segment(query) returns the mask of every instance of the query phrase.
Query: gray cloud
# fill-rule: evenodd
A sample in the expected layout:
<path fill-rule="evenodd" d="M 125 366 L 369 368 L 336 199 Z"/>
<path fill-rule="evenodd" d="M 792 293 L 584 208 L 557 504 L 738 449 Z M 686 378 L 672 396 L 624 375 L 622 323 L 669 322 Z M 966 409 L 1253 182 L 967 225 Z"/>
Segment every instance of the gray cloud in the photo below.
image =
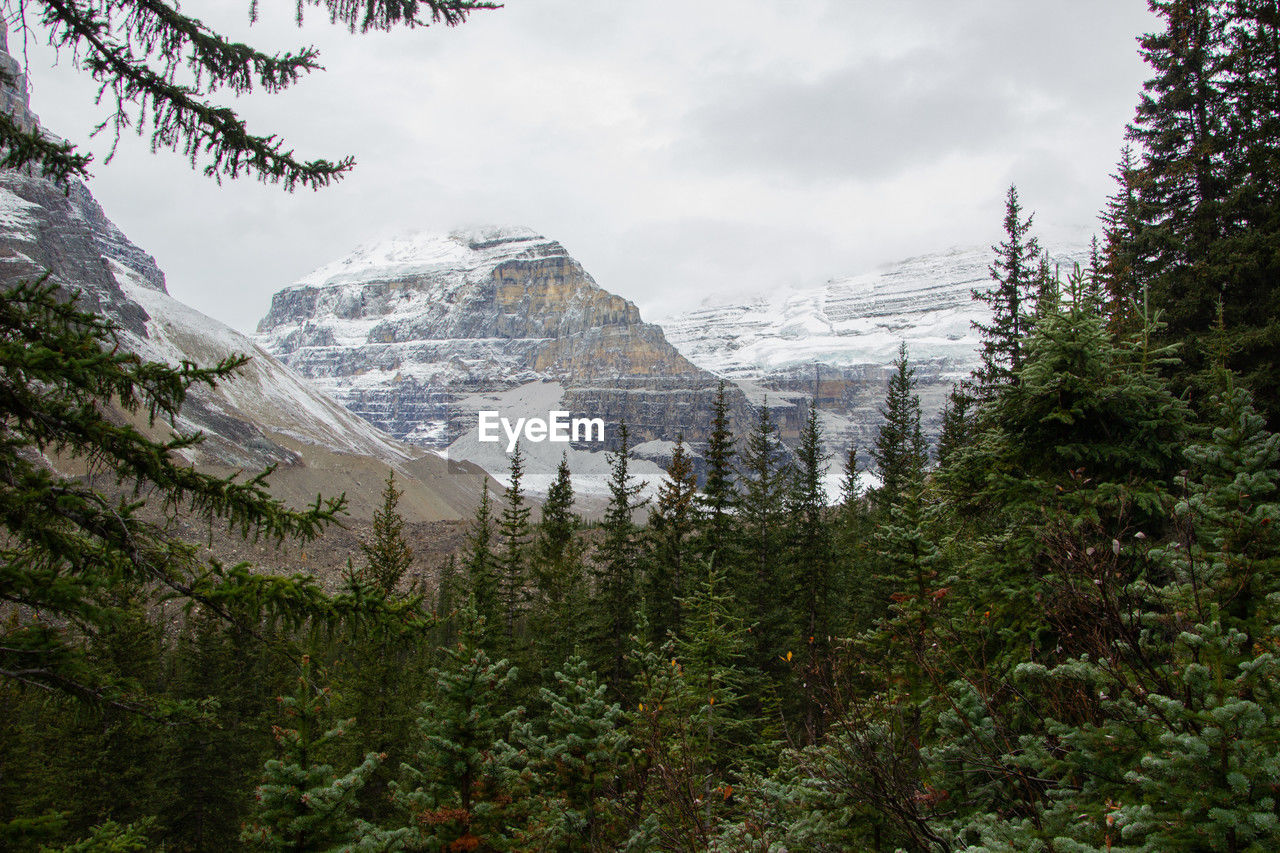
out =
<path fill-rule="evenodd" d="M 219 186 L 191 171 L 180 156 L 150 153 L 145 139 L 124 138 L 115 163 L 98 166 L 92 188 L 113 220 L 161 262 L 176 296 L 241 329 L 253 329 L 275 290 L 369 238 L 406 229 L 446 230 L 459 223 L 487 221 L 528 225 L 565 243 L 602 284 L 641 304 L 647 316 L 726 287 L 762 288 L 846 274 L 914 253 L 997 238 L 1004 187 L 1016 180 L 1042 223 L 1088 224 L 1110 190 L 1109 177 L 1145 71 L 1135 56 L 1134 36 L 1152 25 L 1143 0 L 972 0 L 895 0 L 651 0 L 643 4 L 542 0 L 519 0 L 457 28 L 352 37 L 314 20 L 300 33 L 292 26 L 291 5 L 263 8 L 265 21 L 250 29 L 240 0 L 193 0 L 183 7 L 243 40 L 281 50 L 315 42 L 328 69 L 280 96 L 257 96 L 236 102 L 254 130 L 278 132 L 304 156 L 357 155 L 358 168 L 344 183 L 321 192 L 285 195 L 277 188 L 236 181 Z M 40 50 L 32 50 L 33 104 L 53 130 L 81 143 L 102 112 L 92 107 L 93 83 Z M 101 157 L 109 146 L 99 140 L 86 144 Z"/>
<path fill-rule="evenodd" d="M 673 156 L 688 171 L 735 166 L 742 169 L 782 172 L 803 181 L 827 181 L 854 178 L 882 179 L 944 154 L 976 152 L 1023 128 L 1024 121 L 1009 98 L 1000 96 L 990 81 L 975 86 L 972 78 L 963 85 L 937 62 L 944 58 L 931 51 L 889 61 L 879 61 L 844 70 L 815 82 L 736 79 L 721 93 L 690 114 L 686 131 Z"/>

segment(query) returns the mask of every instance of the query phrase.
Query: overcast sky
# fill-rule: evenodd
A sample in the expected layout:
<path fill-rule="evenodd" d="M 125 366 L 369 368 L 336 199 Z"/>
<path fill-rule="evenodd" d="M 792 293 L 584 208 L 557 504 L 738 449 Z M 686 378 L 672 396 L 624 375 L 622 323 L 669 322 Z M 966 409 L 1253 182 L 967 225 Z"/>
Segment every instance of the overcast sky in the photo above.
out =
<path fill-rule="evenodd" d="M 710 295 L 816 283 L 916 254 L 999 239 L 1005 190 L 1013 181 L 1047 239 L 1096 222 L 1146 72 L 1134 39 L 1156 25 L 1143 0 L 646 0 L 512 0 L 501 10 L 476 14 L 465 26 L 360 36 L 332 27 L 318 8 L 300 31 L 293 26 L 293 3 L 262 0 L 262 21 L 249 27 L 247 1 L 190 0 L 182 10 L 261 48 L 281 51 L 314 43 L 326 68 L 282 95 L 259 94 L 234 102 L 256 132 L 279 132 L 302 157 L 357 157 L 357 169 L 336 187 L 291 193 L 244 179 L 219 186 L 172 153 L 151 154 L 147 138 L 124 137 L 113 163 L 103 164 L 111 139 L 87 136 L 106 111 L 92 104 L 95 87 L 70 62 L 32 44 L 28 48 L 34 108 L 46 126 L 97 155 L 91 188 L 113 221 L 160 262 L 173 295 L 242 331 L 253 331 L 275 291 L 369 239 L 412 230 L 444 231 L 471 224 L 524 224 L 562 242 L 602 286 L 637 302 L 646 318 L 655 318 Z M 10 51 L 21 60 L 22 38 L 10 35 Z"/>

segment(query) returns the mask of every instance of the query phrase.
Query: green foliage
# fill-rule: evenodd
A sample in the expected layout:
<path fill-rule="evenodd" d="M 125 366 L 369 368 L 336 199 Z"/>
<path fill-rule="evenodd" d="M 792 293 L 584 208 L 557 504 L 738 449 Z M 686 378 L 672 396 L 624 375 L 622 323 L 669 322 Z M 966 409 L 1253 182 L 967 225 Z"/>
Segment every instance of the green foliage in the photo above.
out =
<path fill-rule="evenodd" d="M 904 341 L 900 346 L 894 372 L 888 383 L 885 401 L 881 409 L 883 423 L 879 426 L 871 454 L 881 481 L 874 500 L 881 506 L 891 506 L 909 484 L 919 480 L 928 461 L 928 450 L 922 433 L 920 401 L 915 392 L 915 370 L 911 368 L 906 346 Z"/>
<path fill-rule="evenodd" d="M 656 502 L 649 515 L 645 560 L 646 609 L 655 640 L 665 637 L 668 632 L 680 634 L 683 617 L 681 601 L 692 583 L 690 575 L 694 561 L 691 540 L 695 529 L 701 526 L 698 516 L 697 485 L 691 458 L 685 453 L 682 434 L 678 439 L 664 480 L 659 488 Z"/>
<path fill-rule="evenodd" d="M 400 827 L 370 837 L 384 844 L 404 843 L 411 849 L 440 850 L 507 849 L 516 815 L 525 805 L 512 797 L 519 782 L 519 760 L 506 741 L 519 710 L 500 711 L 495 702 L 506 693 L 516 674 L 505 660 L 492 662 L 480 643 L 485 630 L 472 601 L 461 610 L 461 641 L 447 651 L 446 664 L 431 671 L 436 688 L 421 705 L 418 721 L 420 745 L 416 758 L 403 765 L 404 781 L 392 787 L 394 797 L 408 822 Z"/>
<path fill-rule="evenodd" d="M 884 483 L 868 497 L 857 492 L 858 454 L 849 451 L 840 507 L 828 507 L 816 406 L 790 454 L 764 407 L 736 462 L 723 385 L 714 414 L 702 495 L 681 446 L 645 530 L 634 522 L 639 488 L 629 473 L 626 430 L 612 462 L 611 503 L 599 528 L 582 530 L 564 460 L 535 527 L 529 523 L 517 460 L 498 524 L 486 488 L 463 555 L 469 601 L 444 625 L 427 618 L 416 595 L 396 593 L 408 561 L 390 477 L 364 568 L 332 597 L 303 579 L 253 576 L 246 567 L 198 567 L 190 550 L 139 521 L 130 488 L 264 536 L 313 535 L 335 507 L 289 515 L 255 485 L 202 479 L 167 458 L 194 438 L 151 444 L 105 416 L 105 399 L 161 421 L 176 412 L 186 388 L 231 370 L 148 366 L 112 350 L 107 325 L 31 288 L 3 304 L 0 465 L 5 533 L 0 592 L 8 599 L 0 657 L 11 676 L 0 683 L 0 845 L 17 849 L 231 848 L 248 810 L 249 773 L 267 758 L 263 700 L 278 688 L 280 656 L 304 644 L 337 675 L 334 711 L 359 714 L 357 750 L 323 731 L 324 694 L 303 684 L 248 835 L 278 849 L 868 851 L 1264 851 L 1280 847 L 1280 662 L 1280 438 L 1269 430 L 1265 359 L 1244 379 L 1230 371 L 1268 320 L 1241 319 L 1242 298 L 1264 319 L 1276 288 L 1256 277 L 1274 265 L 1265 207 L 1274 143 L 1263 139 L 1276 93 L 1256 83 L 1273 57 L 1274 3 L 1156 2 L 1170 30 L 1143 43 L 1158 73 L 1134 125 L 1142 160 L 1122 159 L 1122 189 L 1108 207 L 1106 251 L 1062 284 L 1035 247 L 1013 190 L 1008 198 L 980 386 L 961 384 L 945 409 L 938 467 L 929 470 L 910 364 L 902 348 L 871 457 Z M 36 449 L 115 473 L 124 504 L 35 464 Z M 488 656 L 528 631 L 527 709 L 514 702 L 512 666 Z M 160 626 L 156 592 L 191 604 L 175 639 Z M 379 776 L 369 750 L 409 757 L 395 785 Z M 1187 325 L 1208 302 L 1223 306 L 1216 332 Z M 449 615 L 461 586 L 442 581 L 436 611 Z M 1190 337 L 1189 367 L 1165 344 Z M 1172 387 L 1194 390 L 1200 419 Z M 583 560 L 587 536 L 596 546 L 589 574 Z"/>
<path fill-rule="evenodd" d="M 936 457 L 939 467 L 945 467 L 955 452 L 969 443 L 975 430 L 975 406 L 977 402 L 970 388 L 963 383 L 953 386 L 941 411 L 941 428 L 936 449 Z"/>
<path fill-rule="evenodd" d="M 134 853 L 150 849 L 150 841 L 148 837 L 149 821 L 123 825 L 109 820 L 93 829 L 88 837 L 71 844 L 54 848 L 42 847 L 42 853 Z"/>
<path fill-rule="evenodd" d="M 358 579 L 369 583 L 385 597 L 391 596 L 413 563 L 413 554 L 404 537 L 404 519 L 398 512 L 398 502 L 403 492 L 396 489 L 394 470 L 388 473 L 383 492 L 383 505 L 373 514 L 371 538 L 361 541 L 360 549 L 364 557 L 364 564 L 356 575 Z"/>
<path fill-rule="evenodd" d="M 1022 218 L 1022 209 L 1015 186 L 1011 185 L 1007 194 L 1004 222 L 1005 240 L 992 248 L 997 257 L 988 271 L 995 284 L 989 289 L 972 291 L 973 298 L 988 305 L 993 313 L 990 324 L 973 323 L 983 340 L 981 353 L 982 367 L 975 375 L 984 397 L 1004 385 L 1015 383 L 1023 362 L 1023 341 L 1030 329 L 1036 293 L 1044 277 L 1038 275 L 1035 266 L 1039 261 L 1041 253 L 1038 241 L 1029 235 L 1033 217 Z"/>
<path fill-rule="evenodd" d="M 611 476 L 609 481 L 610 499 L 602 524 L 603 538 L 594 557 L 592 570 L 595 582 L 596 615 L 593 635 L 596 645 L 594 653 L 598 671 L 602 672 L 613 690 L 624 694 L 628 675 L 627 661 L 630 636 L 634 629 L 636 609 L 639 603 L 637 533 L 633 515 L 646 501 L 636 499 L 646 484 L 634 481 L 629 472 L 628 431 L 624 423 L 620 428 L 620 448 L 610 453 Z"/>
<path fill-rule="evenodd" d="M 540 699 L 549 709 L 540 734 L 528 723 L 520 725 L 513 738 L 527 749 L 535 794 L 534 813 L 519 843 L 534 849 L 554 851 L 582 851 L 600 849 L 619 831 L 619 813 L 613 799 L 619 794 L 620 766 L 629 746 L 622 707 L 606 698 L 607 686 L 599 681 L 583 659 L 575 655 L 556 673 L 554 686 L 540 688 Z"/>
<path fill-rule="evenodd" d="M 711 429 L 705 451 L 706 475 L 702 490 L 697 499 L 700 511 L 708 518 L 708 522 L 697 537 L 699 554 L 707 558 L 727 564 L 733 563 L 736 531 L 733 513 L 739 497 L 734 474 L 734 437 L 730 428 L 728 403 L 726 397 L 726 383 L 721 379 L 713 408 Z"/>
<path fill-rule="evenodd" d="M 566 455 L 560 462 L 544 503 L 533 546 L 531 565 L 534 584 L 529 616 L 530 630 L 536 659 L 542 672 L 571 656 L 576 640 L 563 626 L 581 624 L 586 618 L 587 591 L 585 587 L 584 545 L 579 534 L 580 520 L 573 511 L 574 497 Z"/>
<path fill-rule="evenodd" d="M 1224 349 L 1230 354 L 1226 366 L 1238 372 L 1254 394 L 1271 431 L 1280 426 L 1280 375 L 1275 346 L 1280 313 L 1280 298 L 1274 285 L 1280 270 L 1280 258 L 1270 249 L 1280 236 L 1280 142 L 1280 97 L 1274 71 L 1280 58 L 1280 28 L 1272 5 L 1264 2 L 1161 0 L 1150 5 L 1165 27 L 1141 39 L 1142 54 L 1151 69 L 1129 136 L 1140 148 L 1141 162 L 1135 169 L 1132 194 L 1121 185 L 1130 219 L 1107 250 L 1122 271 L 1128 258 L 1141 259 L 1129 288 L 1146 287 L 1152 306 L 1162 309 L 1167 326 L 1160 335 L 1162 342 L 1181 342 L 1184 367 L 1174 375 L 1178 390 L 1191 389 L 1195 405 L 1207 404 L 1214 387 L 1215 353 Z M 1221 309 L 1224 323 L 1215 321 Z"/>
<path fill-rule="evenodd" d="M 180 462 L 176 454 L 199 443 L 200 435 L 181 434 L 158 442 L 111 416 L 110 404 L 130 413 L 144 413 L 150 425 L 174 424 L 188 388 L 197 383 L 212 385 L 244 363 L 244 357 L 230 357 L 213 368 L 153 364 L 118 349 L 110 322 L 58 298 L 54 285 L 20 285 L 9 290 L 0 304 L 0 525 L 7 535 L 0 549 L 0 597 L 45 618 L 25 618 L 5 630 L 0 659 L 0 676 L 49 689 L 67 691 L 87 700 L 139 707 L 148 701 L 144 691 L 124 673 L 113 676 L 88 661 L 77 636 L 116 627 L 124 616 L 112 597 L 121 589 L 141 587 L 201 604 L 229 618 L 235 608 L 248 604 L 296 621 L 323 612 L 329 605 L 309 579 L 272 578 L 249 574 L 244 568 L 198 563 L 195 548 L 172 538 L 140 514 L 145 489 L 148 509 L 225 524 L 245 536 L 305 540 L 315 537 L 344 508 L 342 498 L 320 501 L 304 513 L 291 510 L 269 495 L 265 484 L 271 469 L 244 481 L 205 475 Z M 114 500 L 83 481 L 55 474 L 35 453 L 81 462 L 115 483 L 121 496 Z"/>
<path fill-rule="evenodd" d="M 354 798 L 380 763 L 380 756 L 368 752 L 362 763 L 340 776 L 330 764 L 322 762 L 331 742 L 342 737 L 353 721 L 345 721 L 326 729 L 330 697 L 329 688 L 317 688 L 312 679 L 310 658 L 304 656 L 295 694 L 277 698 L 286 724 L 272 726 L 280 756 L 265 763 L 263 780 L 256 790 L 257 805 L 240 839 L 258 849 L 273 851 L 300 851 L 337 850 L 358 840 L 362 832 L 353 815 Z"/>
<path fill-rule="evenodd" d="M 201 608 L 191 612 L 170 656 L 168 682 L 171 695 L 194 706 L 200 712 L 192 722 L 168 730 L 161 756 L 162 769 L 157 782 L 167 794 L 157 812 L 165 838 L 174 849 L 191 850 L 234 847 L 238 841 L 239 830 L 252 805 L 252 793 L 270 749 L 275 697 L 293 686 L 280 671 L 280 661 L 271 647 L 279 637 L 266 632 L 270 646 L 244 628 L 230 624 Z"/>
<path fill-rule="evenodd" d="M 503 624 L 500 598 L 497 559 L 492 545 L 493 533 L 492 510 L 487 477 L 482 484 L 481 497 L 468 536 L 468 546 L 464 561 L 466 573 L 466 588 L 482 624 L 492 631 L 492 626 Z"/>
<path fill-rule="evenodd" d="M 816 401 L 811 402 L 787 490 L 785 501 L 789 599 L 792 621 L 791 644 L 797 652 L 804 650 L 803 658 L 806 669 L 801 682 L 804 735 L 811 740 L 819 738 L 825 722 L 818 693 L 830 683 L 830 652 L 843 599 L 842 578 L 837 573 L 833 538 L 826 514 L 827 497 L 823 481 L 826 471 L 826 458 L 822 448 Z M 763 597 L 769 594 L 767 590 L 760 590 Z"/>
<path fill-rule="evenodd" d="M 1061 484 L 1067 472 L 1080 471 L 1100 489 L 1126 487 L 1141 510 L 1153 516 L 1161 511 L 1156 493 L 1170 483 L 1180 464 L 1180 447 L 1185 439 L 1186 409 L 1154 372 L 1167 354 L 1147 351 L 1140 336 L 1119 343 L 1105 331 L 1101 317 L 1075 299 L 1069 307 L 1043 316 L 1027 345 L 1028 360 L 1017 387 L 1001 397 L 993 407 L 993 417 L 1017 449 L 1017 465 L 1028 484 L 1042 479 Z M 1072 293 L 1079 293 L 1082 281 L 1078 270 L 1071 281 Z"/>
<path fill-rule="evenodd" d="M 790 609 L 794 596 L 788 586 L 786 558 L 786 488 L 791 472 L 767 403 L 759 408 L 755 426 L 747 441 L 740 460 L 740 498 L 738 504 L 739 546 L 733 560 L 725 562 L 730 586 L 737 591 L 742 619 L 757 623 L 751 637 L 755 646 L 752 657 L 758 667 L 767 668 L 781 676 L 782 668 L 777 665 L 779 656 L 795 643 L 794 614 Z"/>
<path fill-rule="evenodd" d="M 715 788 L 734 782 L 750 769 L 755 752 L 769 747 L 759 741 L 749 694 L 753 685 L 748 663 L 749 633 L 732 590 L 726 583 L 724 571 L 708 564 L 693 590 L 682 603 L 687 615 L 687 629 L 675 643 L 675 653 L 682 671 L 684 691 L 674 701 L 690 727 L 689 759 L 694 762 L 695 770 L 702 778 L 703 799 L 709 827 Z"/>
<path fill-rule="evenodd" d="M 503 504 L 498 523 L 498 533 L 501 548 L 496 561 L 497 585 L 504 640 L 501 647 L 508 656 L 515 651 L 518 624 L 521 620 L 528 593 L 527 553 L 530 537 L 529 518 L 531 509 L 526 506 L 521 484 L 523 473 L 523 456 L 518 442 L 510 461 L 509 484 L 505 491 Z"/>

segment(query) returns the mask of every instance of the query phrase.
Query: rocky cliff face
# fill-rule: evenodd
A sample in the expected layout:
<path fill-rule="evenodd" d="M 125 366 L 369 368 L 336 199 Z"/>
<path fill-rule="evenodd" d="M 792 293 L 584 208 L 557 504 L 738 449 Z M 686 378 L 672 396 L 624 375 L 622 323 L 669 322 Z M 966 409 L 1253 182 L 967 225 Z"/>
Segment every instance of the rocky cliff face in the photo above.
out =
<path fill-rule="evenodd" d="M 978 364 L 980 341 L 972 322 L 989 322 L 986 306 L 972 299 L 971 291 L 991 286 L 988 268 L 994 254 L 986 247 L 969 247 L 916 257 L 865 274 L 835 279 L 818 287 L 784 290 L 750 299 L 712 300 L 687 315 L 659 320 L 670 341 L 697 365 L 737 381 L 755 402 L 770 400 L 786 435 L 795 436 L 808 401 L 816 394 L 831 451 L 839 453 L 850 441 L 867 448 L 881 419 L 878 411 L 900 342 L 906 342 L 916 375 L 927 432 L 935 436 L 942 406 L 953 383 L 969 374 Z M 1051 256 L 1066 274 L 1073 264 L 1087 262 L 1088 245 L 1067 243 L 1052 247 Z"/>
<path fill-rule="evenodd" d="M 471 465 L 454 465 L 399 442 L 356 417 L 239 334 L 168 296 L 164 275 L 152 257 L 133 243 L 111 222 L 83 183 L 62 187 L 29 173 L 0 169 L 0 294 L 20 281 L 31 281 L 47 274 L 69 292 L 77 292 L 82 306 L 110 317 L 118 327 L 121 346 L 151 360 L 211 364 L 234 353 L 248 353 L 253 360 L 234 377 L 214 388 L 192 387 L 176 427 L 185 431 L 203 431 L 207 441 L 186 453 L 190 462 L 221 475 L 279 464 L 271 484 L 278 495 L 299 505 L 312 502 L 318 492 L 330 495 L 347 492 L 354 517 L 371 517 L 389 466 L 399 471 L 406 490 L 403 509 L 414 521 L 468 517 L 477 500 L 483 472 Z M 29 108 L 19 66 L 0 49 L 0 64 L 17 84 L 0 91 L 0 103 L 27 128 L 40 126 Z"/>
<path fill-rule="evenodd" d="M 673 438 L 681 431 L 694 443 L 704 438 L 718 379 L 691 363 L 667 342 L 660 327 L 643 322 L 635 305 L 602 289 L 563 246 L 528 229 L 494 228 L 399 238 L 361 248 L 276 294 L 256 338 L 266 349 L 376 426 L 408 441 L 472 458 L 483 449 L 475 446 L 476 410 L 493 405 L 505 416 L 546 416 L 548 409 L 564 409 L 576 416 L 604 418 L 608 425 L 605 446 L 578 441 L 577 450 L 596 451 L 617 445 L 617 424 L 627 422 L 634 443 Z M 506 466 L 502 459 L 484 461 L 496 475 Z M 735 391 L 735 404 L 741 413 L 745 401 Z M 550 447 L 557 463 L 563 447 Z"/>
<path fill-rule="evenodd" d="M 0 169 L 0 281 L 35 280 L 50 270 L 62 282 L 79 290 L 84 304 L 111 317 L 123 328 L 140 335 L 147 314 L 123 295 L 111 265 L 117 263 L 132 269 L 147 286 L 165 293 L 164 277 L 153 258 L 131 243 L 107 218 L 86 187 L 77 181 L 66 189 L 28 173 Z M 10 82 L 0 85 L 0 108 L 9 113 L 20 127 L 29 130 L 39 128 L 39 119 L 30 108 L 25 78 L 20 65 L 6 52 L 4 28 L 0 25 L 0 66 Z"/>

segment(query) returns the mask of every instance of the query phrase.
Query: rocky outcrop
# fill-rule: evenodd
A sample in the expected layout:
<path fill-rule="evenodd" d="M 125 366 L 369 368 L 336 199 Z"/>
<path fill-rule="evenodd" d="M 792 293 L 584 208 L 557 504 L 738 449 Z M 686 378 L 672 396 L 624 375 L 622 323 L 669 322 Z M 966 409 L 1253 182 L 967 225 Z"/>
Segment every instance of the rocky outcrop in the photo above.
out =
<path fill-rule="evenodd" d="M 276 294 L 256 336 L 264 347 L 372 423 L 398 437 L 428 447 L 445 448 L 476 427 L 476 410 L 485 396 L 536 383 L 556 383 L 563 395 L 551 403 L 578 416 L 603 417 L 609 425 L 606 446 L 616 444 L 618 423 L 627 422 L 634 442 L 674 438 L 681 430 L 694 443 L 705 436 L 718 378 L 692 364 L 667 342 L 660 327 L 644 322 L 634 304 L 601 288 L 563 246 L 526 228 L 489 228 L 438 235 L 413 235 L 363 247 Z M 745 401 L 739 394 L 734 401 L 741 412 Z"/>

